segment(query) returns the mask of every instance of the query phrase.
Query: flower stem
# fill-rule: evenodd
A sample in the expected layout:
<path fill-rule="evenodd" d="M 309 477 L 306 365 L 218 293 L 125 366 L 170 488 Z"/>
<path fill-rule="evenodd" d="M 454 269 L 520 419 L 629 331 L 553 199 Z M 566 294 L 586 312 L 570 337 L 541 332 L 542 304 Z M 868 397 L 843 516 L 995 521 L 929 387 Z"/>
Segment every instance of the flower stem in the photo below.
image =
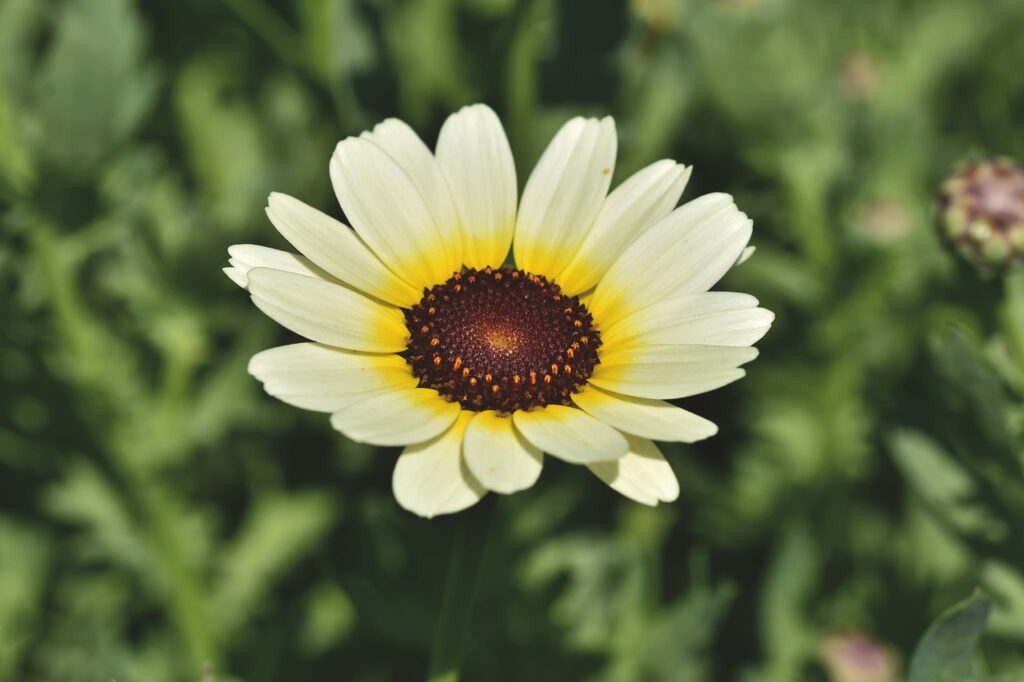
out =
<path fill-rule="evenodd" d="M 471 619 L 473 606 L 493 513 L 493 500 L 485 500 L 477 507 L 461 514 L 453 538 L 451 558 L 432 652 L 428 682 L 457 682 L 467 632 Z"/>

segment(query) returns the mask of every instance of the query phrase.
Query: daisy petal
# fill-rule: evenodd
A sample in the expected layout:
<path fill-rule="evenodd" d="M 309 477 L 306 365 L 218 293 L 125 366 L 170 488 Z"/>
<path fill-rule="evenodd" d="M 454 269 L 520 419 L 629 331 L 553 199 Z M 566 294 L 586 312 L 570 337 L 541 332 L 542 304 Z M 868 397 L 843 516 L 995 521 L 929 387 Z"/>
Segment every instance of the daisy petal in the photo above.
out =
<path fill-rule="evenodd" d="M 736 261 L 751 236 L 752 221 L 735 207 L 729 195 L 713 194 L 701 197 L 678 208 L 640 237 L 622 253 L 598 284 L 593 297 L 591 313 L 606 326 L 635 309 L 637 300 L 650 303 L 672 296 L 708 291 Z"/>
<path fill-rule="evenodd" d="M 584 464 L 615 459 L 625 454 L 627 447 L 625 437 L 615 429 L 574 407 L 559 405 L 549 405 L 529 412 L 518 411 L 513 414 L 514 427 L 534 446 L 556 457 L 571 463 Z"/>
<path fill-rule="evenodd" d="M 458 417 L 460 411 L 459 404 L 447 402 L 433 389 L 406 388 L 384 391 L 374 396 L 372 400 L 360 400 L 347 405 L 332 415 L 331 422 L 333 427 L 355 441 L 382 446 L 394 446 L 418 443 L 431 439 L 449 427 Z"/>
<path fill-rule="evenodd" d="M 499 119 L 489 107 L 478 104 L 464 108 L 449 117 L 441 128 L 436 147 L 437 159 L 446 176 L 461 218 L 464 262 L 467 266 L 480 269 L 487 266 L 501 267 L 511 244 L 515 221 L 517 198 L 516 170 L 508 141 Z"/>
<path fill-rule="evenodd" d="M 372 130 L 361 135 L 379 146 L 393 158 L 412 180 L 426 204 L 443 239 L 450 260 L 456 268 L 462 261 L 462 238 L 458 215 L 447 180 L 437 160 L 423 141 L 408 125 L 399 119 L 389 118 L 378 124 Z"/>
<path fill-rule="evenodd" d="M 587 465 L 590 470 L 613 489 L 632 500 L 654 507 L 660 502 L 671 502 L 678 498 L 679 492 L 678 481 L 671 467 L 655 444 L 651 440 L 629 436 L 629 452 L 624 456 L 614 461 L 603 462 Z"/>
<path fill-rule="evenodd" d="M 313 262 L 347 285 L 395 305 L 408 307 L 419 300 L 420 294 L 388 269 L 350 227 L 288 195 L 273 192 L 268 200 L 267 214 L 272 223 L 287 240 Z"/>
<path fill-rule="evenodd" d="M 582 391 L 572 396 L 574 403 L 589 414 L 627 434 L 664 441 L 689 443 L 705 439 L 717 433 L 717 425 L 704 418 L 661 400 L 638 398 L 615 394 L 590 385 Z"/>
<path fill-rule="evenodd" d="M 464 434 L 473 414 L 464 411 L 446 432 L 429 441 L 407 447 L 397 461 L 393 474 L 392 485 L 395 499 L 404 509 L 426 518 L 461 511 L 478 502 L 487 492 L 467 469 L 461 455 Z"/>
<path fill-rule="evenodd" d="M 648 229 L 671 212 L 678 202 L 693 169 L 669 160 L 661 160 L 639 171 L 626 180 L 607 196 L 592 227 L 575 257 L 557 279 L 565 294 L 575 295 L 593 288 L 623 250 Z"/>
<path fill-rule="evenodd" d="M 608 350 L 623 344 L 643 343 L 649 345 L 681 343 L 732 346 L 745 346 L 754 344 L 764 336 L 774 319 L 774 314 L 764 308 L 757 308 L 757 300 L 749 295 L 727 292 L 706 292 L 668 298 L 642 308 L 616 321 L 601 333 L 602 342 Z"/>
<path fill-rule="evenodd" d="M 596 119 L 573 118 L 562 127 L 545 150 L 528 180 L 522 195 L 513 244 L 516 266 L 532 273 L 553 276 L 562 271 L 576 254 L 591 228 L 606 197 L 615 161 L 617 140 L 612 118 Z"/>
<path fill-rule="evenodd" d="M 457 268 L 456 254 L 447 253 L 444 242 L 428 206 L 411 178 L 392 157 L 376 144 L 362 138 L 347 138 L 338 144 L 330 164 L 331 179 L 342 208 L 359 235 L 392 271 L 398 274 L 417 290 L 445 281 Z"/>
<path fill-rule="evenodd" d="M 334 412 L 356 400 L 381 391 L 415 387 L 417 383 L 404 359 L 394 354 L 372 354 L 341 350 L 313 343 L 299 343 L 268 349 L 257 354 L 249 361 L 248 372 L 262 382 L 266 392 L 282 401 L 303 409 L 325 412 Z"/>
<path fill-rule="evenodd" d="M 483 486 L 498 493 L 509 494 L 531 487 L 539 477 L 542 469 L 543 453 L 514 430 L 512 419 L 498 416 L 493 410 L 476 413 L 466 432 L 464 444 L 464 457 L 469 470 Z"/>
<path fill-rule="evenodd" d="M 263 246 L 248 244 L 238 244 L 228 248 L 230 267 L 222 268 L 226 275 L 242 288 L 248 288 L 248 272 L 254 268 L 267 268 L 309 276 L 330 279 L 334 279 L 303 256 Z"/>
<path fill-rule="evenodd" d="M 348 288 L 322 279 L 266 268 L 256 268 L 248 272 L 249 291 L 255 304 L 266 314 L 281 325 L 302 336 L 321 343 L 351 350 L 386 353 L 404 350 L 408 333 L 401 311 L 397 308 L 380 303 Z"/>
<path fill-rule="evenodd" d="M 702 393 L 718 388 L 742 377 L 744 373 L 738 366 L 755 358 L 757 354 L 756 348 L 676 344 L 627 348 L 603 355 L 589 381 L 600 388 L 617 393 L 644 398 L 669 399 L 685 397 Z"/>
<path fill-rule="evenodd" d="M 742 264 L 749 260 L 756 250 L 756 246 L 747 246 L 741 253 L 735 265 L 737 266 Z"/>

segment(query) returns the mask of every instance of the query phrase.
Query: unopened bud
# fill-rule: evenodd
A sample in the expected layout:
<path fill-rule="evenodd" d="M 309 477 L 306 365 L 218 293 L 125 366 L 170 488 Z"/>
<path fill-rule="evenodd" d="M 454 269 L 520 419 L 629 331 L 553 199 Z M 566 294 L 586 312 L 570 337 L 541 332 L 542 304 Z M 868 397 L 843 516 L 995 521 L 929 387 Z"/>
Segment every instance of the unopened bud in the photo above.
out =
<path fill-rule="evenodd" d="M 872 53 L 864 51 L 857 51 L 850 54 L 841 62 L 839 72 L 839 83 L 841 91 L 849 99 L 857 101 L 868 101 L 872 99 L 879 87 L 881 79 L 881 68 L 877 59 Z"/>
<path fill-rule="evenodd" d="M 1024 262 L 1024 170 L 1011 159 L 964 162 L 943 182 L 938 198 L 938 221 L 942 235 L 959 253 L 982 273 L 990 274 L 1014 263 Z"/>
<path fill-rule="evenodd" d="M 866 634 L 853 632 L 830 635 L 824 640 L 821 649 L 821 659 L 831 682 L 898 682 L 900 675 L 900 665 L 899 658 L 892 647 L 877 641 Z"/>

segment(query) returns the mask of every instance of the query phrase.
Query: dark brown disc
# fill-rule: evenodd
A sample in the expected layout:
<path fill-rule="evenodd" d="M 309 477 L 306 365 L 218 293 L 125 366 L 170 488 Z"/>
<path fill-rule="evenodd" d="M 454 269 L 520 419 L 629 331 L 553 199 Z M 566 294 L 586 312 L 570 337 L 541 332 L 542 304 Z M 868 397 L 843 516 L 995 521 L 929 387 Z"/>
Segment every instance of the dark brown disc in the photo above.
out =
<path fill-rule="evenodd" d="M 493 410 L 505 414 L 552 404 L 571 404 L 570 396 L 584 387 L 598 362 L 599 334 L 594 328 L 591 314 L 576 296 L 564 296 L 558 286 L 544 278 L 515 269 L 466 270 L 426 291 L 420 302 L 404 313 L 411 338 L 404 354 L 421 386 L 437 390 L 443 397 L 473 411 Z"/>

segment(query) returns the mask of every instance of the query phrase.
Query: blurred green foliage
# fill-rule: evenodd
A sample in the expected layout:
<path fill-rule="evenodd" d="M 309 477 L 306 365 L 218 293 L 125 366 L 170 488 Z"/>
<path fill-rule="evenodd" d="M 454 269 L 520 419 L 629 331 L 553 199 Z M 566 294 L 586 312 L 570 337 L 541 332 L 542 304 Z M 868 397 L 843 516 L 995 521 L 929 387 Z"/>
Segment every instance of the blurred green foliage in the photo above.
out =
<path fill-rule="evenodd" d="M 425 672 L 455 518 L 425 522 L 398 510 L 389 493 L 394 452 L 354 445 L 329 429 L 326 419 L 277 404 L 244 371 L 255 351 L 289 340 L 219 273 L 229 243 L 283 244 L 262 215 L 267 192 L 281 190 L 338 215 L 325 170 L 334 143 L 389 115 L 404 117 L 432 141 L 445 115 L 468 101 L 487 101 L 503 115 L 523 181 L 550 134 L 571 114 L 613 114 L 621 137 L 617 178 L 663 156 L 696 165 L 689 195 L 728 190 L 755 220 L 757 256 L 730 275 L 722 287 L 754 292 L 778 317 L 747 380 L 684 404 L 720 423 L 721 435 L 694 446 L 666 446 L 684 489 L 679 503 L 648 510 L 621 499 L 581 469 L 551 464 L 535 489 L 498 502 L 466 662 L 465 679 L 784 682 L 826 680 L 819 645 L 830 632 L 862 630 L 909 655 L 931 619 L 981 586 L 989 599 L 962 645 L 970 657 L 984 624 L 983 655 L 1004 682 L 1024 677 L 1024 275 L 984 281 L 944 252 L 930 227 L 933 190 L 951 163 L 970 154 L 1024 155 L 1024 4 L 1016 0 L 635 0 L 631 3 L 578 0 L 231 0 L 134 3 L 130 0 L 0 0 L 0 478 L 0 681 L 46 682 L 221 680 L 418 680 Z M 913 670 L 930 663 L 927 638 Z"/>

